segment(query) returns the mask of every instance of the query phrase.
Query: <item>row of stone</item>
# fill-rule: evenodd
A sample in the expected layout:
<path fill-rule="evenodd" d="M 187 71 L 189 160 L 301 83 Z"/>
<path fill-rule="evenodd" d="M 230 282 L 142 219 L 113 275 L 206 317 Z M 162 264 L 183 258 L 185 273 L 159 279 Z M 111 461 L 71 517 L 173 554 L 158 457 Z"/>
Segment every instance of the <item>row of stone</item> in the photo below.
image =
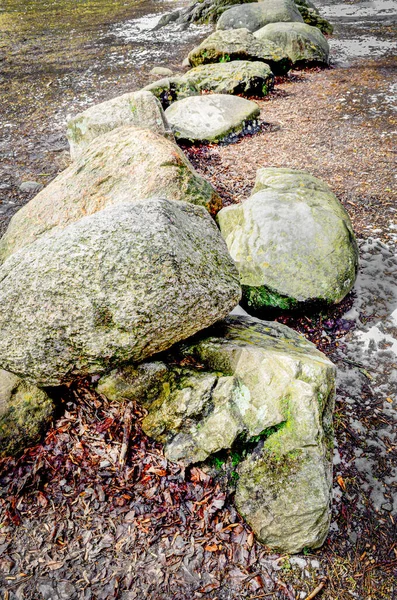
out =
<path fill-rule="evenodd" d="M 181 100 L 170 106 L 164 115 L 160 102 L 146 90 L 95 106 L 70 122 L 68 131 L 74 163 L 14 216 L 0 246 L 0 332 L 0 436 L 3 453 L 18 451 L 20 439 L 32 442 L 51 417 L 54 406 L 44 387 L 63 384 L 78 376 L 101 375 L 97 390 L 112 400 L 138 399 L 148 409 L 143 431 L 164 443 L 167 458 L 191 464 L 228 449 L 229 474 L 236 476 L 236 504 L 262 542 L 282 551 L 297 552 L 305 546 L 319 547 L 328 533 L 330 501 L 334 367 L 314 346 L 284 326 L 246 317 L 226 317 L 244 294 L 246 305 L 290 308 L 308 300 L 339 301 L 353 283 L 357 260 L 350 220 L 326 184 L 304 173 L 267 169 L 259 171 L 253 195 L 240 207 L 221 208 L 222 202 L 213 188 L 197 174 L 175 143 L 175 136 L 188 140 L 172 110 Z M 179 90 L 214 90 L 214 85 L 226 85 L 232 94 L 238 81 L 255 81 L 256 74 L 241 76 L 237 64 L 230 63 L 192 69 Z M 216 95 L 188 98 L 234 114 L 244 102 L 248 111 L 224 128 L 231 134 L 258 116 L 258 106 L 243 99 Z M 268 56 L 260 58 L 262 91 L 272 85 Z M 250 37 L 247 30 L 215 33 Z M 231 472 L 230 451 L 239 457 Z M 302 279 L 301 287 L 287 287 L 293 281 Z M 309 262 L 311 280 L 301 266 Z M 210 215 L 217 215 L 221 233 Z M 198 124 L 204 118 L 202 108 L 197 115 Z M 178 88 L 170 80 L 169 90 Z"/>

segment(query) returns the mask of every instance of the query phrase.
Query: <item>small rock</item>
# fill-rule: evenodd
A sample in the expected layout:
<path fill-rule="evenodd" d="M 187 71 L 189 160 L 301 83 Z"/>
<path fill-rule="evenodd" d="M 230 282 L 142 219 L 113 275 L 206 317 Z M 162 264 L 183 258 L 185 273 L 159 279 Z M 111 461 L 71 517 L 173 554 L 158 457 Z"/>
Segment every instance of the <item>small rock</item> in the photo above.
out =
<path fill-rule="evenodd" d="M 75 586 L 71 583 L 67 581 L 62 581 L 57 584 L 57 589 L 61 600 L 72 600 L 72 599 L 76 592 L 76 590 Z"/>
<path fill-rule="evenodd" d="M 389 512 L 391 512 L 393 509 L 393 505 L 389 502 L 382 504 L 381 507 L 384 511 Z"/>
<path fill-rule="evenodd" d="M 25 193 L 38 193 L 43 187 L 43 185 L 37 182 L 33 181 L 26 181 L 21 184 L 19 190 Z"/>
<path fill-rule="evenodd" d="M 163 67 L 161 67 L 157 66 L 159 67 L 154 67 L 150 72 L 151 75 L 159 75 L 163 77 L 169 77 L 173 75 L 173 71 L 171 69 Z"/>

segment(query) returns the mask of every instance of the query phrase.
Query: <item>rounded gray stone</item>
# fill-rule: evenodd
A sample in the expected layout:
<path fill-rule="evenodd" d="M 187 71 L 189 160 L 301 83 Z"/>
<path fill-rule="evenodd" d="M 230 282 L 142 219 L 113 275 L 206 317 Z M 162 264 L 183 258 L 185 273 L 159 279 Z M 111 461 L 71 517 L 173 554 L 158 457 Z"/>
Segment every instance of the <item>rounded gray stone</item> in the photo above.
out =
<path fill-rule="evenodd" d="M 329 60 L 329 45 L 327 40 L 318 28 L 302 23 L 271 23 L 260 29 L 254 33 L 254 37 L 260 40 L 268 40 L 274 42 L 284 50 L 294 64 L 298 64 L 302 65 L 314 63 L 319 63 L 328 64 Z"/>
<path fill-rule="evenodd" d="M 303 18 L 293 0 L 263 0 L 260 2 L 237 5 L 227 10 L 223 13 L 218 21 L 217 26 L 218 31 L 219 30 L 247 28 L 249 31 L 254 32 L 269 23 L 280 22 L 303 22 Z"/>

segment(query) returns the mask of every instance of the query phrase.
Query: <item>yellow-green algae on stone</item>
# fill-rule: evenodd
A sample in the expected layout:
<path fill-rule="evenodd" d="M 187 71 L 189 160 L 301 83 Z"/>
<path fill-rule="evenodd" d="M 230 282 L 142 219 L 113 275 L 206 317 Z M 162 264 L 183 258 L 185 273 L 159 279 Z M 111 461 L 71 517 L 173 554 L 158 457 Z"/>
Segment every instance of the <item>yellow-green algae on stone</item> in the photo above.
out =
<path fill-rule="evenodd" d="M 0 367 L 23 376 L 40 386 L 57 385 L 91 373 L 102 373 L 127 361 L 139 362 L 158 352 L 163 351 L 226 316 L 240 300 L 241 294 L 237 271 L 214 221 L 204 207 L 160 198 L 153 198 L 141 202 L 120 204 L 106 208 L 39 239 L 10 256 L 0 267 Z"/>
<path fill-rule="evenodd" d="M 258 170 L 253 195 L 241 204 L 223 208 L 218 215 L 218 223 L 231 255 L 239 271 L 245 304 L 255 309 L 267 307 L 282 309 L 298 308 L 306 303 L 316 303 L 331 304 L 340 302 L 353 287 L 358 269 L 358 248 L 348 214 L 326 184 L 306 173 L 289 169 L 266 168 Z"/>
<path fill-rule="evenodd" d="M 248 454 L 238 467 L 239 476 L 236 492 L 236 506 L 262 542 L 282 552 L 298 552 L 304 547 L 316 547 L 322 544 L 328 532 L 330 513 L 333 435 L 332 427 L 335 387 L 335 366 L 301 335 L 278 323 L 262 321 L 249 317 L 231 316 L 173 348 L 158 359 L 116 370 L 100 379 L 97 390 L 112 400 L 138 398 L 149 412 L 142 423 L 145 433 L 164 443 L 166 458 L 187 465 L 203 461 L 219 451 L 234 447 L 234 443 L 250 444 L 253 439 L 260 440 L 254 452 Z"/>
<path fill-rule="evenodd" d="M 279 46 L 268 40 L 261 41 L 256 39 L 246 28 L 241 28 L 224 31 L 215 31 L 190 52 L 188 56 L 189 63 L 195 67 L 203 64 L 207 64 L 239 60 L 250 61 L 260 61 L 268 64 L 274 74 L 284 74 L 290 69 L 292 65 L 291 61 L 287 55 Z"/>
<path fill-rule="evenodd" d="M 247 96 L 265 96 L 273 88 L 274 76 L 269 66 L 265 62 L 238 60 L 197 66 L 183 75 L 182 79 L 194 84 L 201 91 L 209 91 L 219 94 L 241 94 Z"/>
<path fill-rule="evenodd" d="M 28 382 L 21 379 L 17 376 L 4 370 L 0 370 L 0 457 L 16 454 L 28 446 L 38 442 L 44 429 L 50 423 L 54 408 L 54 404 L 45 391 L 36 387 Z"/>
<path fill-rule="evenodd" d="M 142 90 L 137 92 L 127 93 L 104 102 L 94 105 L 70 119 L 67 124 L 67 136 L 70 147 L 71 158 L 75 159 L 82 154 L 92 141 L 102 135 L 120 127 L 128 125 L 151 130 L 172 140 L 172 135 L 159 100 L 148 91 Z"/>
<path fill-rule="evenodd" d="M 60 230 L 86 216 L 97 212 L 108 206 L 125 203 L 133 203 L 159 196 L 174 201 L 181 201 L 203 206 L 214 215 L 222 206 L 222 201 L 211 185 L 196 172 L 191 164 L 176 144 L 157 133 L 146 129 L 125 126 L 114 130 L 93 140 L 84 153 L 34 198 L 18 211 L 11 220 L 8 228 L 0 242 L 0 263 L 14 252 L 54 229 Z"/>

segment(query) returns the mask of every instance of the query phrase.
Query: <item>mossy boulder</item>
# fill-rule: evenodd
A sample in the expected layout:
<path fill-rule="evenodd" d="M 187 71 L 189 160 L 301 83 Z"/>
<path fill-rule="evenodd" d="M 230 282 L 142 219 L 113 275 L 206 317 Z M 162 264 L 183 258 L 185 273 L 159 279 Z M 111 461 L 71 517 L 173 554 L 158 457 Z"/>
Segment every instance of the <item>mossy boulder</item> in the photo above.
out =
<path fill-rule="evenodd" d="M 249 439 L 272 427 L 283 424 L 292 440 L 284 446 L 294 448 L 298 440 L 300 444 L 315 444 L 324 426 L 328 432 L 324 435 L 332 437 L 330 418 L 332 414 L 334 386 L 334 368 L 331 362 L 309 342 L 289 328 L 276 322 L 261 321 L 251 317 L 232 316 L 177 346 L 157 360 L 123 368 L 101 378 L 97 390 L 111 400 L 138 399 L 149 411 L 143 422 L 145 433 L 166 444 L 165 453 L 172 460 L 179 460 L 187 464 L 203 461 L 211 454 L 230 447 L 241 433 Z"/>
<path fill-rule="evenodd" d="M 166 109 L 169 105 L 178 100 L 181 100 L 190 96 L 199 95 L 200 89 L 196 86 L 194 81 L 182 76 L 176 76 L 174 77 L 169 77 L 163 78 L 152 83 L 143 88 L 146 91 L 150 92 L 159 99 L 163 108 Z"/>
<path fill-rule="evenodd" d="M 164 443 L 166 458 L 187 465 L 200 462 L 223 450 L 230 449 L 233 457 L 239 447 L 237 474 L 236 505 L 262 542 L 281 552 L 298 552 L 304 547 L 317 547 L 322 544 L 328 531 L 330 516 L 333 435 L 332 422 L 335 388 L 335 366 L 302 336 L 283 325 L 243 316 L 231 316 L 180 344 L 154 361 L 118 369 L 100 379 L 97 390 L 112 400 L 139 399 L 149 412 L 143 421 L 143 429 L 147 434 Z"/>
<path fill-rule="evenodd" d="M 292 66 L 291 60 L 281 48 L 269 40 L 262 41 L 258 40 L 245 28 L 222 31 L 215 31 L 189 53 L 188 58 L 191 65 L 195 67 L 200 65 L 233 61 L 260 61 L 268 64 L 274 74 L 285 74 Z"/>
<path fill-rule="evenodd" d="M 327 40 L 318 28 L 302 23 L 273 23 L 267 25 L 254 33 L 255 37 L 260 40 L 267 39 L 274 42 L 284 50 L 295 66 L 305 66 L 315 64 L 323 64 L 327 65 L 329 62 L 329 45 Z"/>
<path fill-rule="evenodd" d="M 209 214 L 203 207 L 164 199 L 153 199 L 139 203 L 111 206 L 38 240 L 12 255 L 0 268 L 0 367 L 20 375 L 41 386 L 58 385 L 80 376 L 104 372 L 129 360 L 138 362 L 188 337 L 226 316 L 239 301 L 241 294 L 237 272 L 218 229 Z"/>
<path fill-rule="evenodd" d="M 304 172 L 287 169 L 259 169 L 252 196 L 241 204 L 224 208 L 218 215 L 219 226 L 238 269 L 243 290 L 243 304 L 257 310 L 268 308 L 287 310 L 301 307 L 306 304 L 320 303 L 327 305 L 340 302 L 353 287 L 358 269 L 358 249 L 350 220 L 346 211 L 326 184 Z"/>
<path fill-rule="evenodd" d="M 36 387 L 28 382 L 11 373 L 0 369 L 0 458 L 10 455 L 18 454 L 30 445 L 38 442 L 46 426 L 50 423 L 54 410 L 54 404 L 45 391 Z"/>
<path fill-rule="evenodd" d="M 264 97 L 273 88 L 274 80 L 274 76 L 269 66 L 265 63 L 257 61 L 233 61 L 229 62 L 201 65 L 190 70 L 182 78 L 189 82 L 201 91 L 209 91 L 218 94 L 227 94 Z"/>
<path fill-rule="evenodd" d="M 159 29 L 171 23 L 181 24 L 185 26 L 192 24 L 200 24 L 215 23 L 223 13 L 232 6 L 252 2 L 252 0 L 197 0 L 192 2 L 186 7 L 177 10 L 162 16 L 155 28 L 155 30 Z"/>
<path fill-rule="evenodd" d="M 177 139 L 193 142 L 217 142 L 228 139 L 247 130 L 252 130 L 260 113 L 259 107 L 255 102 L 235 96 L 224 94 L 212 94 L 189 98 L 173 103 L 166 111 L 167 118 Z"/>
<path fill-rule="evenodd" d="M 146 129 L 139 129 L 127 126 L 110 132 L 96 139 L 80 158 L 58 176 L 34 198 L 14 215 L 4 236 L 0 241 L 0 263 L 17 250 L 31 243 L 39 237 L 55 229 L 61 229 L 87 215 L 92 214 L 108 206 L 129 202 L 133 203 L 159 196 L 170 200 L 181 201 L 204 206 L 214 215 L 222 206 L 222 201 L 210 184 L 195 172 L 191 164 L 176 144 L 156 133 Z"/>
<path fill-rule="evenodd" d="M 303 22 L 303 19 L 296 5 L 293 0 L 261 0 L 261 2 L 256 2 L 248 4 L 243 4 L 231 7 L 222 14 L 217 23 L 217 30 L 223 30 L 245 28 L 253 32 L 263 27 L 269 23 L 284 22 Z"/>
<path fill-rule="evenodd" d="M 314 4 L 309 0 L 294 0 L 301 15 L 305 23 L 317 27 L 320 31 L 326 35 L 332 35 L 333 31 L 333 27 L 331 23 L 323 17 L 320 14 L 318 10 Z"/>
<path fill-rule="evenodd" d="M 149 129 L 155 132 L 172 138 L 172 134 L 164 116 L 164 113 L 158 99 L 148 92 L 142 91 L 127 93 L 102 103 L 93 106 L 69 120 L 67 124 L 67 136 L 70 147 L 71 158 L 75 159 L 85 151 L 93 139 L 119 127 L 127 125 Z"/>

